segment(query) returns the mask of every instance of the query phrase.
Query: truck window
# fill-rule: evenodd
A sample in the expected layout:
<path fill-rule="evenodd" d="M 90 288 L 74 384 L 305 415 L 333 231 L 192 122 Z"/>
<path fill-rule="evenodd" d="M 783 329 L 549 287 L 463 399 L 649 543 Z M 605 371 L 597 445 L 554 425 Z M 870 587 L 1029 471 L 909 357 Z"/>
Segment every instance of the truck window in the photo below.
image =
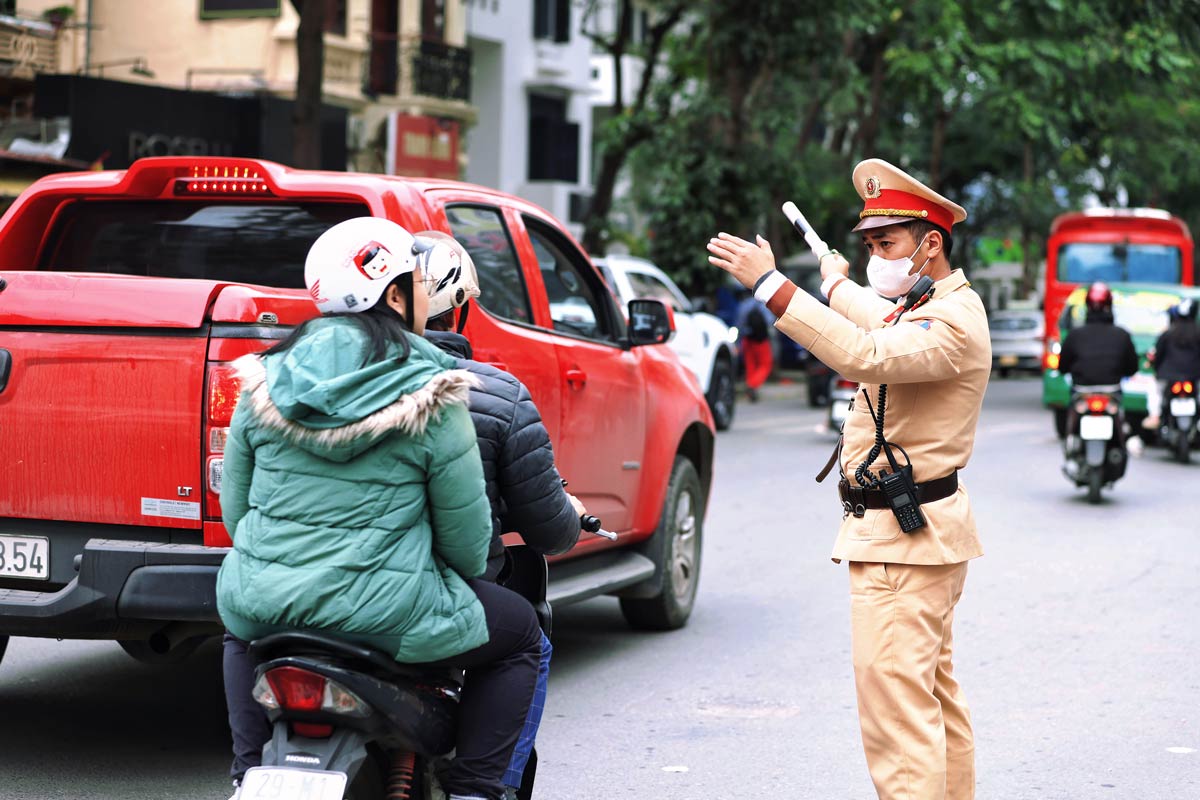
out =
<path fill-rule="evenodd" d="M 528 324 L 532 322 L 531 308 L 525 283 L 514 247 L 498 209 L 478 206 L 448 206 L 445 210 L 452 234 L 467 250 L 476 266 L 481 293 L 478 303 L 493 315 L 513 321 Z"/>
<path fill-rule="evenodd" d="M 607 301 L 608 293 L 594 270 L 582 255 L 572 258 L 571 254 L 577 252 L 567 241 L 544 224 L 526 216 L 526 225 L 548 297 L 552 323 L 555 331 L 606 341 L 616 340 Z"/>
<path fill-rule="evenodd" d="M 1179 248 L 1168 245 L 1076 242 L 1065 244 L 1059 249 L 1057 277 L 1060 281 L 1086 284 L 1098 281 L 1178 284 L 1182 280 L 1181 255 Z"/>
<path fill-rule="evenodd" d="M 311 243 L 330 226 L 350 218 L 371 215 L 366 205 L 338 202 L 274 203 L 142 201 L 88 201 L 73 202 L 57 217 L 39 268 L 56 271 L 76 271 L 229 281 L 285 288 L 304 288 L 304 262 Z"/>

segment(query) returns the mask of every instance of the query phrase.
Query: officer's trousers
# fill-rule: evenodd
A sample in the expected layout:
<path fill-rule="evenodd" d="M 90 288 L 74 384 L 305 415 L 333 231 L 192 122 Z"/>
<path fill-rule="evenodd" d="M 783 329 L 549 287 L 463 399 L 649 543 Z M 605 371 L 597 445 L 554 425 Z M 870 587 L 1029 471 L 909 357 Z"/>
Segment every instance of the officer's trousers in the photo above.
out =
<path fill-rule="evenodd" d="M 861 729 L 867 763 L 880 800 L 973 800 L 975 782 L 973 733 L 964 694 L 952 674 L 952 625 L 955 607 L 961 595 L 967 570 L 967 563 L 932 566 L 851 562 L 849 568 L 851 591 L 852 648 Z"/>

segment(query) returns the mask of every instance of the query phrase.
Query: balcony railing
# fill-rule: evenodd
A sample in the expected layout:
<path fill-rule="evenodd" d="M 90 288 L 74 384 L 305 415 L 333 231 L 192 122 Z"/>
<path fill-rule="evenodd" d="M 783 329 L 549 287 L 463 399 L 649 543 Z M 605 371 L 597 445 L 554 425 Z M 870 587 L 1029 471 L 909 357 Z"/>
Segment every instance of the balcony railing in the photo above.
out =
<path fill-rule="evenodd" d="M 392 37 L 377 36 L 373 41 L 369 62 L 369 71 L 365 83 L 366 90 L 373 94 L 406 97 L 426 97 L 452 101 L 470 102 L 471 50 L 433 41 L 411 40 L 399 43 Z"/>
<path fill-rule="evenodd" d="M 0 75 L 31 80 L 38 73 L 52 73 L 58 71 L 58 44 L 56 35 L 43 32 L 33 25 L 27 26 L 0 22 Z"/>
<path fill-rule="evenodd" d="M 411 49 L 411 58 L 414 94 L 451 100 L 470 101 L 470 84 L 471 50 L 430 41 L 421 41 L 418 47 Z"/>

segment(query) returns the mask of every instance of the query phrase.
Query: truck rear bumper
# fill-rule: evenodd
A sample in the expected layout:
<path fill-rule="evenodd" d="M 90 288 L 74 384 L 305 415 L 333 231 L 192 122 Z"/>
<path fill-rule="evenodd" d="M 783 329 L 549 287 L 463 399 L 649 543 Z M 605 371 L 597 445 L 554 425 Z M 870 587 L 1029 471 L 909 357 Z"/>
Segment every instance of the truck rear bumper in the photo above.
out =
<path fill-rule="evenodd" d="M 78 559 L 78 576 L 55 592 L 20 589 L 0 589 L 0 635 L 82 639 L 110 639 L 143 638 L 173 623 L 211 624 L 214 632 L 221 630 L 216 605 L 215 586 L 217 571 L 228 549 L 191 545 L 104 539 L 90 539 Z"/>

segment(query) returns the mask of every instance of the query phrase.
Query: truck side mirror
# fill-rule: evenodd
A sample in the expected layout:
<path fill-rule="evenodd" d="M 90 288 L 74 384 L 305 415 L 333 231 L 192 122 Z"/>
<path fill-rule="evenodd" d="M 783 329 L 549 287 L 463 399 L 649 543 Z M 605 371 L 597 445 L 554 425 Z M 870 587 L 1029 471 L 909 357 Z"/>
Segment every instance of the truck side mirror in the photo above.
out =
<path fill-rule="evenodd" d="M 644 299 L 630 300 L 628 307 L 629 329 L 630 342 L 632 346 L 663 344 L 670 340 L 675 331 L 674 317 L 670 307 L 658 300 Z"/>

